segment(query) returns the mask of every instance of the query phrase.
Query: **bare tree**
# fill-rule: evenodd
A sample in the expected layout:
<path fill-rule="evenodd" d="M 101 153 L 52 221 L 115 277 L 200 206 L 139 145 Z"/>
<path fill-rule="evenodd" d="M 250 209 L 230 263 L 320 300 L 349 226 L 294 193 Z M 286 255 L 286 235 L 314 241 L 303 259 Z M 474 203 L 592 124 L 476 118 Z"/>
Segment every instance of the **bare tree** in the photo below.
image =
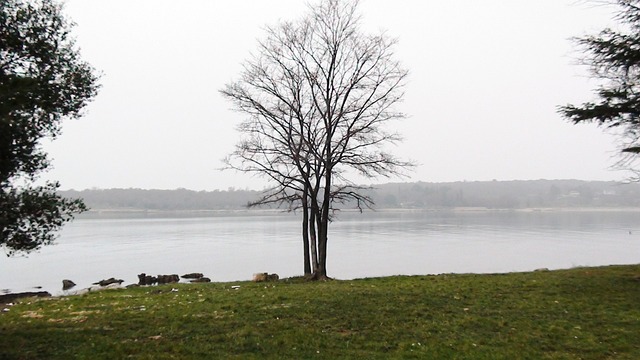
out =
<path fill-rule="evenodd" d="M 269 179 L 272 185 L 254 205 L 273 204 L 286 205 L 292 210 L 301 209 L 303 214 L 303 237 L 305 260 L 305 273 L 316 279 L 327 279 L 327 256 L 328 228 L 333 212 L 342 204 L 354 202 L 359 209 L 372 205 L 372 200 L 363 194 L 363 188 L 348 179 L 350 172 L 372 177 L 397 175 L 412 163 L 400 160 L 386 151 L 386 147 L 401 140 L 398 134 L 384 129 L 389 121 L 404 118 L 404 114 L 394 109 L 401 100 L 407 72 L 393 58 L 395 41 L 384 34 L 371 35 L 361 32 L 357 12 L 358 1 L 323 0 L 316 6 L 311 6 L 307 16 L 296 22 L 286 22 L 267 29 L 267 38 L 259 43 L 257 54 L 245 63 L 240 80 L 228 85 L 220 92 L 232 101 L 236 109 L 248 116 L 237 128 L 244 136 L 234 151 L 225 161 L 229 168 L 260 175 Z"/>

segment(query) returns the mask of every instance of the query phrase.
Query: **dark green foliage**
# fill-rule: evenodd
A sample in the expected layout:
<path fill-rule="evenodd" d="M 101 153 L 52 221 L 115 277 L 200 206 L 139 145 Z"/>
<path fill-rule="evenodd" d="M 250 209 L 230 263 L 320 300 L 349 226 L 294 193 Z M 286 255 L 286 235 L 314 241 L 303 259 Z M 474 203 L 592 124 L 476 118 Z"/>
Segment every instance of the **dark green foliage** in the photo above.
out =
<path fill-rule="evenodd" d="M 8 256 L 18 251 L 27 252 L 51 243 L 55 237 L 54 231 L 72 218 L 72 214 L 85 211 L 86 207 L 81 200 L 63 198 L 55 192 L 58 184 L 54 183 L 43 186 L 26 188 L 19 191 L 14 188 L 10 188 L 1 195 L 0 202 L 0 228 L 2 232 L 3 245 L 8 249 Z"/>
<path fill-rule="evenodd" d="M 48 167 L 49 162 L 39 143 L 44 138 L 55 138 L 60 132 L 62 120 L 79 117 L 80 112 L 95 95 L 98 88 L 96 77 L 91 66 L 81 60 L 70 34 L 72 25 L 63 15 L 61 5 L 52 0 L 25 1 L 17 0 L 3 0 L 0 4 L 0 193 L 2 237 L 0 243 L 9 249 L 9 253 L 32 250 L 53 240 L 51 233 L 69 219 L 73 213 L 84 209 L 80 201 L 63 199 L 54 193 L 59 184 L 51 183 L 37 187 L 31 184 L 37 179 L 37 175 Z"/>
<path fill-rule="evenodd" d="M 610 129 L 616 129 L 616 134 L 621 135 L 622 142 L 621 149 L 624 159 L 620 164 L 632 167 L 633 161 L 637 158 L 640 133 L 640 0 L 616 0 L 612 2 L 618 6 L 616 19 L 620 22 L 620 30 L 605 29 L 598 34 L 576 39 L 577 43 L 583 48 L 585 55 L 583 61 L 590 66 L 593 76 L 603 82 L 595 91 L 598 100 L 577 105 L 568 105 L 560 107 L 559 111 L 566 118 L 575 124 L 586 122 L 592 122 Z"/>

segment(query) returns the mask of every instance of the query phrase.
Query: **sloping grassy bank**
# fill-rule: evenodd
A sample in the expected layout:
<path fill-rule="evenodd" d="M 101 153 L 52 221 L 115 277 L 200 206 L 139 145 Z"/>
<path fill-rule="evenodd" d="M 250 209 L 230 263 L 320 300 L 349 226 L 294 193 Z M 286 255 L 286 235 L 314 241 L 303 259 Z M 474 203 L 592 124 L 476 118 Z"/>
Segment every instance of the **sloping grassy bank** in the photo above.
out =
<path fill-rule="evenodd" d="M 25 299 L 0 316 L 0 359 L 108 359 L 131 358 L 150 359 L 189 358 L 324 358 L 385 359 L 389 358 L 480 359 L 640 359 L 640 265 L 496 275 L 453 275 L 394 277 L 322 282 L 282 281 L 275 283 L 229 283 L 191 284 L 104 291 L 80 296 L 46 299 Z"/>

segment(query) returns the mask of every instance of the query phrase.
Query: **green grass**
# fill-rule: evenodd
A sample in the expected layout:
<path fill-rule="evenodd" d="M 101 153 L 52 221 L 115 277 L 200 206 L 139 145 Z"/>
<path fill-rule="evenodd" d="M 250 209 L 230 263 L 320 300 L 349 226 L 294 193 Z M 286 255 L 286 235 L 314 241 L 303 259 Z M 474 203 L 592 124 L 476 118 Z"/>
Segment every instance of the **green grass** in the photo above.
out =
<path fill-rule="evenodd" d="M 253 358 L 330 359 L 334 358 L 381 359 L 640 359 L 640 265 L 574 269 L 558 271 L 491 275 L 448 275 L 376 278 L 346 281 L 308 282 L 297 280 L 272 283 L 228 283 L 190 284 L 103 291 L 80 296 L 46 299 L 25 299 L 0 316 L 0 359 L 116 359 Z M 237 291 L 231 285 L 241 285 Z"/>

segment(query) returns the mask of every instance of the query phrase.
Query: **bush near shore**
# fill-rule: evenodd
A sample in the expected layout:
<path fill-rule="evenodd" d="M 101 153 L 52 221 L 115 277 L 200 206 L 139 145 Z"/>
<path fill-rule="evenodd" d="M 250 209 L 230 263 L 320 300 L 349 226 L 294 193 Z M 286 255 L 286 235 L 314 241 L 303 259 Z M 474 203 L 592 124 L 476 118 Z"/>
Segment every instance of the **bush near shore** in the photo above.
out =
<path fill-rule="evenodd" d="M 631 265 L 538 272 L 484 275 L 470 274 L 373 278 L 343 281 L 307 282 L 297 279 L 281 280 L 275 283 L 254 283 L 248 282 L 168 285 L 105 291 L 78 296 L 42 299 L 24 299 L 0 315 L 0 359 L 87 359 L 250 358 L 386 359 L 390 358 L 477 359 L 640 359 L 640 265 Z"/>

